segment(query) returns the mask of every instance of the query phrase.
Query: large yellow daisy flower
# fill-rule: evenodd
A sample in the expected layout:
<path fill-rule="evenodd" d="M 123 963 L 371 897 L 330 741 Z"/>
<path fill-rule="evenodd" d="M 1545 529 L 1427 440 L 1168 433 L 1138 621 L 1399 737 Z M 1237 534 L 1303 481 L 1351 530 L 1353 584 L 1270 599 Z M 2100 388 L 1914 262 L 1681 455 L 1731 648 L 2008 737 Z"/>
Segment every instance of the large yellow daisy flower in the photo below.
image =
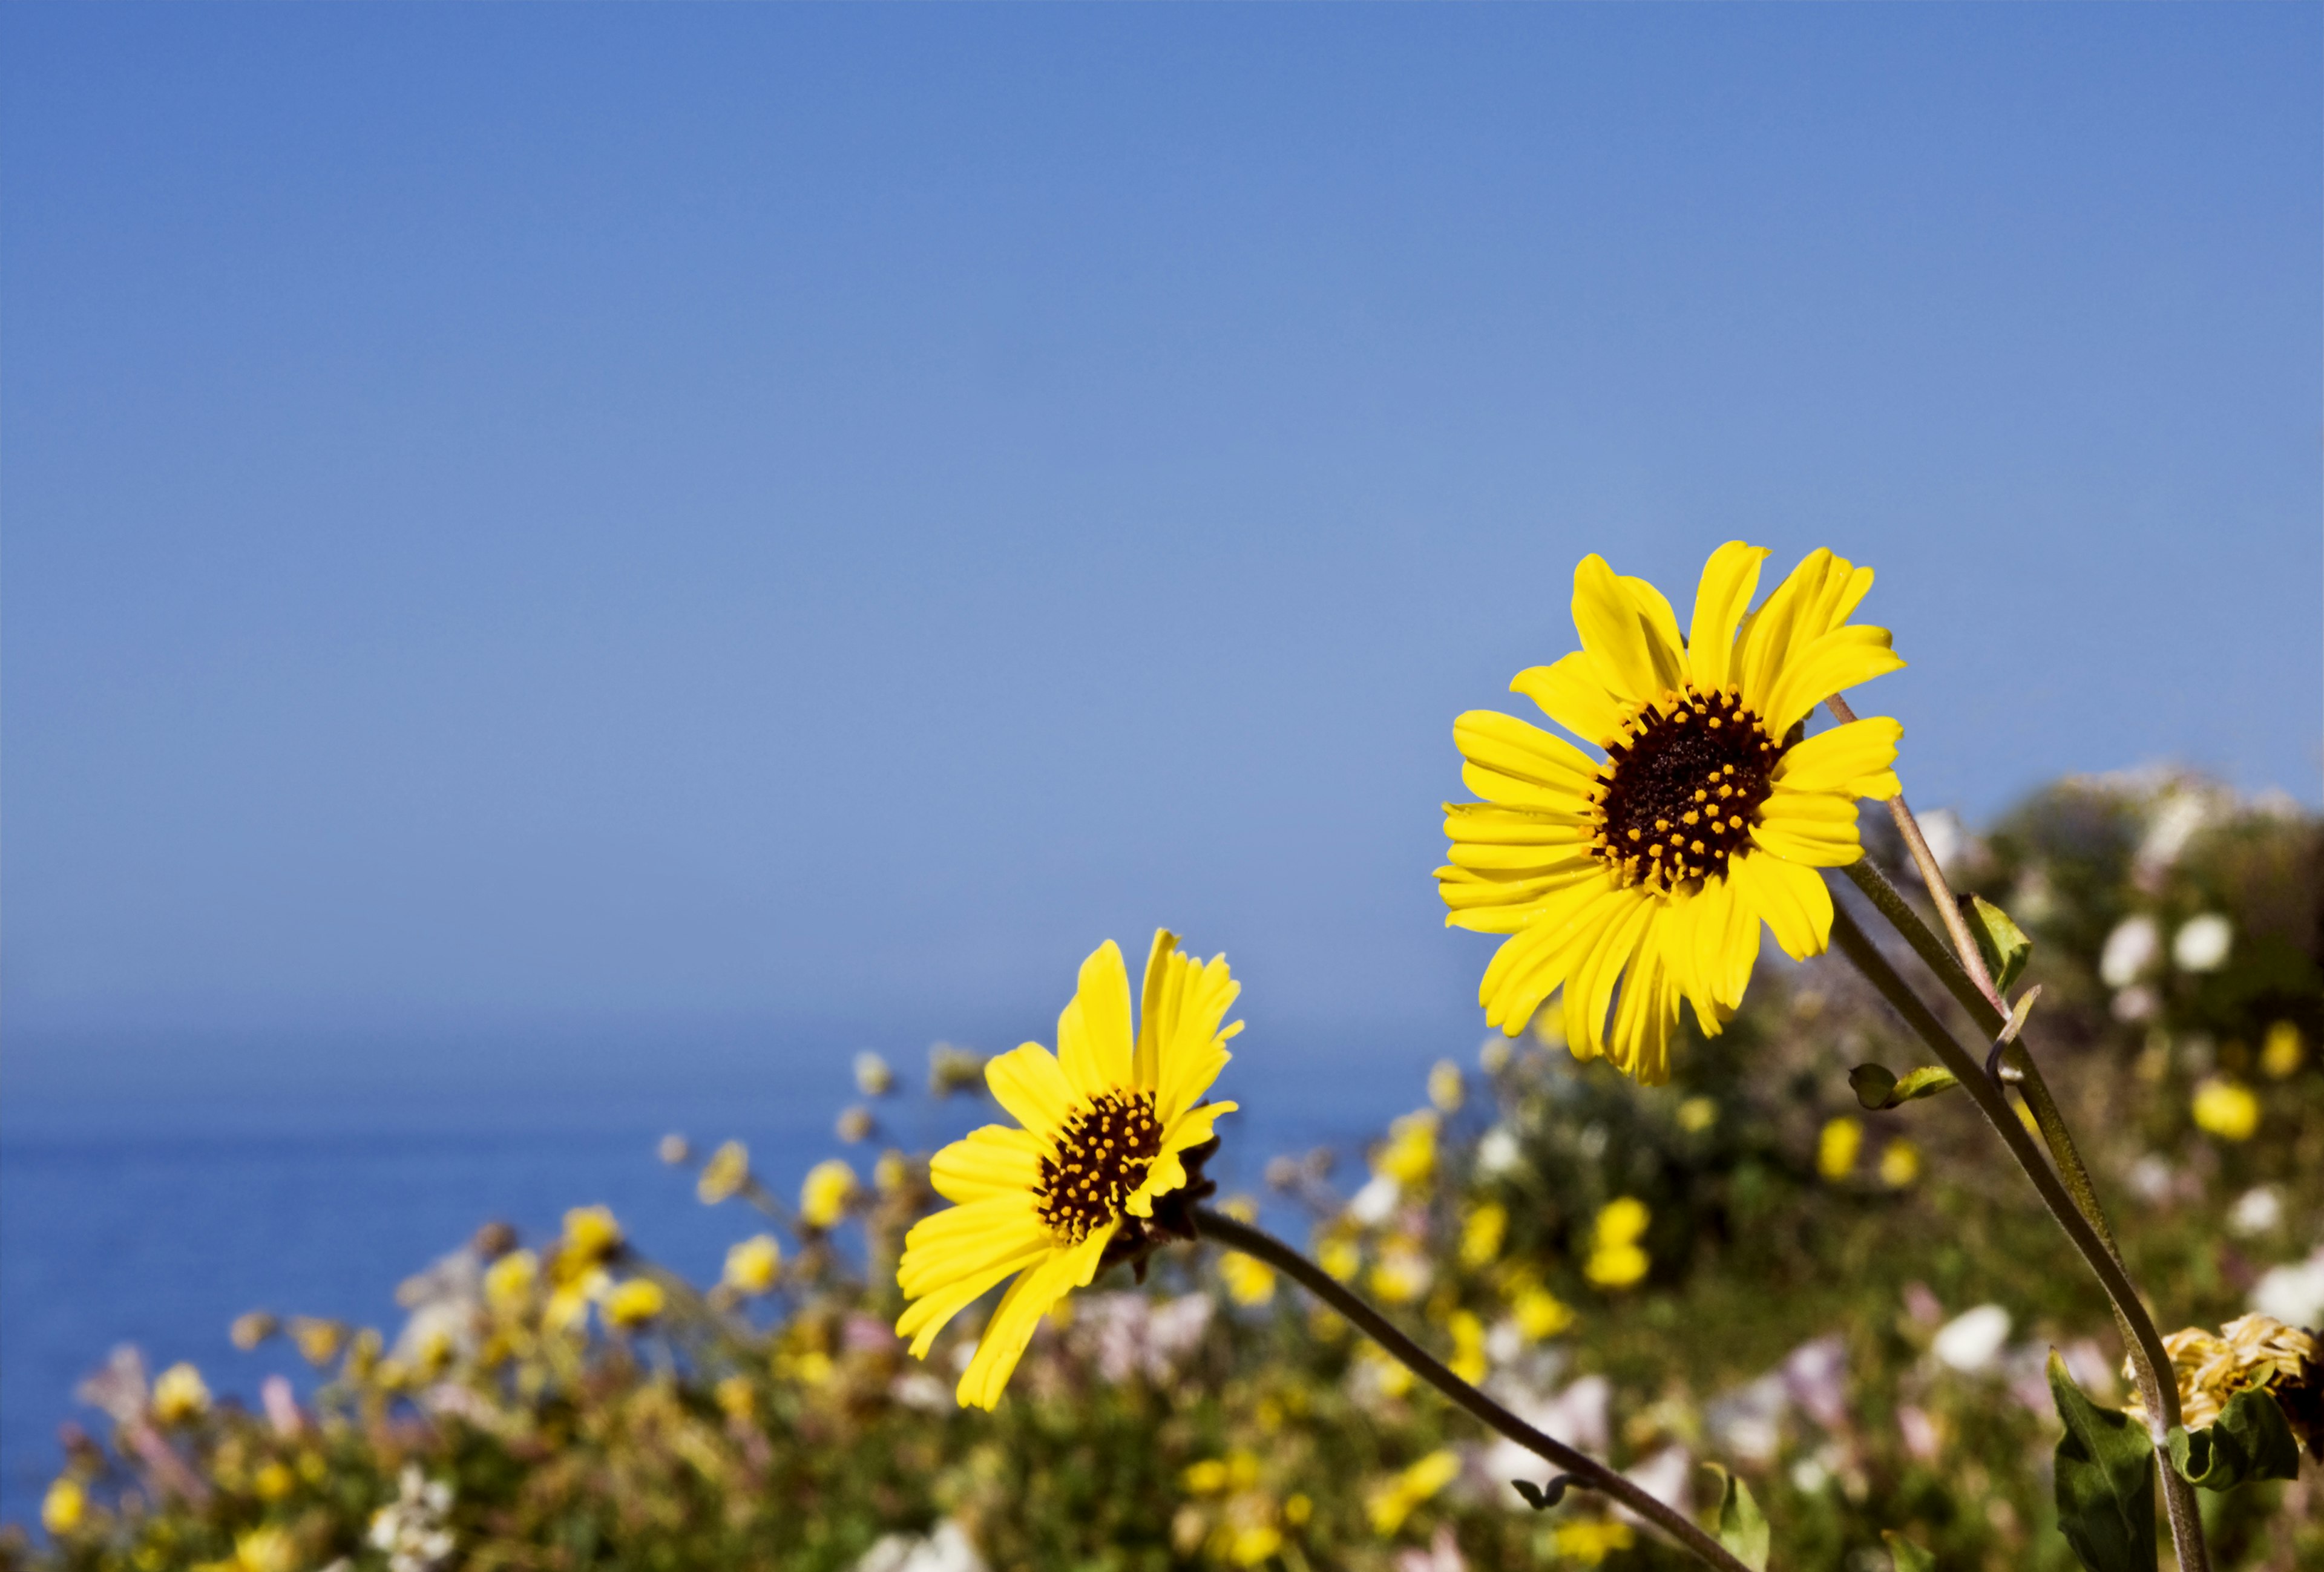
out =
<path fill-rule="evenodd" d="M 1667 1080 L 1669 1036 L 1685 1000 L 1713 1035 L 1740 1002 L 1756 961 L 1763 921 L 1788 955 L 1805 960 L 1828 945 L 1831 899 L 1817 870 L 1858 858 L 1856 800 L 1897 794 L 1892 765 L 1903 728 L 1893 719 L 1867 717 L 1803 740 L 1797 728 L 1824 698 L 1902 666 L 1886 630 L 1847 623 L 1874 574 L 1819 549 L 1747 616 L 1766 550 L 1730 541 L 1707 562 L 1684 639 L 1669 602 L 1644 579 L 1618 576 L 1595 554 L 1577 566 L 1572 606 L 1582 649 L 1512 680 L 1553 720 L 1607 755 L 1601 760 L 1543 729 L 1494 712 L 1469 712 L 1454 722 L 1465 784 L 1485 801 L 1446 804 L 1450 864 L 1436 873 L 1451 925 L 1508 935 L 1486 969 L 1479 996 L 1490 1022 L 1514 1036 L 1561 987 L 1566 1042 L 1579 1058 L 1604 1055 L 1645 1084 Z"/>
<path fill-rule="evenodd" d="M 1112 1260 L 1140 1254 L 1160 1239 L 1155 1203 L 1190 1183 L 1184 1157 L 1212 1137 L 1213 1120 L 1237 1105 L 1201 1101 L 1230 1057 L 1223 1045 L 1241 1024 L 1220 1025 L 1240 990 L 1222 956 L 1205 964 L 1178 952 L 1175 934 L 1157 931 L 1146 970 L 1139 1022 L 1134 1035 L 1124 960 L 1110 940 L 1082 964 L 1076 994 L 1059 1016 L 1056 1056 L 1035 1042 L 993 1059 L 985 1071 L 991 1092 L 1022 1128 L 988 1125 L 937 1153 L 930 1169 L 935 1189 L 957 1205 L 919 1221 L 908 1235 L 898 1281 L 910 1303 L 896 1327 L 922 1357 L 952 1316 L 1005 1278 L 1019 1273 L 991 1317 L 956 1391 L 960 1402 L 992 1409 L 1044 1313 Z"/>

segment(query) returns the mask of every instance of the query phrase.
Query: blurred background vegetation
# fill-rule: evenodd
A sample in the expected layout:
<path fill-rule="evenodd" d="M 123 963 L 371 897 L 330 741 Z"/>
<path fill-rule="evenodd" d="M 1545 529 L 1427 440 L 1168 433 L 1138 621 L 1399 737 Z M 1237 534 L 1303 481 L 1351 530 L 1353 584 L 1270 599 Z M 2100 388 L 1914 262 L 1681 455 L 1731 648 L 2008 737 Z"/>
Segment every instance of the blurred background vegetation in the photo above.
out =
<path fill-rule="evenodd" d="M 977 1329 L 973 1311 L 918 1365 L 891 1336 L 900 1235 L 929 1206 L 924 1154 L 889 1153 L 867 1176 L 825 1164 L 794 1203 L 761 1187 L 738 1145 L 701 1152 L 673 1139 L 661 1154 L 738 1220 L 724 1282 L 693 1286 L 644 1259 L 603 1209 L 576 1209 L 560 1238 L 525 1242 L 496 1225 L 404 1285 L 401 1329 L 248 1316 L 236 1340 L 281 1339 L 285 1371 L 248 1405 L 211 1394 L 197 1371 L 123 1352 L 84 1389 L 97 1418 L 67 1434 L 69 1463 L 32 1524 L 0 1530 L 5 1566 L 149 1569 L 780 1567 L 966 1572 L 978 1568 L 1677 1567 L 1692 1563 L 1582 1494 L 1536 1513 L 1508 1483 L 1548 1471 L 1459 1415 L 1259 1265 L 1216 1252 L 1170 1251 L 1144 1284 L 1102 1279 L 1039 1337 L 997 1413 L 958 1411 L 950 1390 Z M 1713 1462 L 1746 1477 L 1771 1519 L 1780 1568 L 1886 1568 L 1882 1531 L 1902 1531 L 1948 1568 L 2069 1568 L 2050 1503 L 2049 1349 L 2101 1399 L 2128 1396 L 2106 1302 L 1960 1093 L 1868 1113 L 1847 1080 L 1859 1062 L 1904 1072 L 1924 1055 L 1854 974 L 1833 961 L 1766 965 L 1729 1034 L 1684 1045 L 1672 1085 L 1644 1090 L 1539 1037 L 1487 1043 L 1476 1063 L 1437 1065 L 1407 1115 L 1363 1152 L 1281 1154 L 1243 1206 L 1359 1284 L 1517 1411 L 1700 1512 L 1718 1499 Z M 1957 884 L 2003 906 L 2037 941 L 2028 979 L 2044 990 L 2029 1027 L 2162 1326 L 2218 1326 L 2252 1308 L 2308 1328 L 2324 1317 L 2324 826 L 2287 801 L 2244 800 L 2207 779 L 2160 771 L 2057 784 L 1978 836 L 1938 815 L 1931 835 Z M 2297 1480 L 2203 1497 L 2222 1567 L 2324 1567 L 2324 1475 L 2312 1457 Z M 982 1096 L 974 1062 L 935 1059 L 927 1096 Z M 871 1061 L 857 1067 L 867 1095 L 915 1095 Z M 1874 855 L 1907 867 L 1868 814 Z"/>

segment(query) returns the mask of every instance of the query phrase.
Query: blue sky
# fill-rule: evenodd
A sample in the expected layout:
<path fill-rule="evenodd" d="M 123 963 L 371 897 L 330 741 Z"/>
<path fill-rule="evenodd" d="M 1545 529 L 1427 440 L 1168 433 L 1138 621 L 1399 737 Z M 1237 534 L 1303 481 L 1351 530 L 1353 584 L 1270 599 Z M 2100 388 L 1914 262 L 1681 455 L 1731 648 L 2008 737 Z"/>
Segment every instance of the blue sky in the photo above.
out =
<path fill-rule="evenodd" d="M 71 1085 L 130 1039 L 179 1043 L 182 1074 L 326 1074 L 330 1040 L 634 1043 L 641 1033 L 902 1041 L 1038 1030 L 1091 943 L 1170 924 L 1238 961 L 1254 1040 L 1473 1039 L 1482 941 L 1440 928 L 1437 801 L 1458 791 L 1450 719 L 1568 648 L 1571 570 L 1591 549 L 1686 596 L 1707 549 L 1739 534 L 1790 560 L 1822 543 L 1880 570 L 1868 607 L 1913 665 L 1863 696 L 1904 721 L 1907 791 L 1981 816 L 2052 775 L 2172 756 L 2315 803 L 2324 763 L 2324 321 L 2318 7 L 1213 8 L 73 8 L 0 10 L 0 507 L 5 507 L 5 982 L 12 1080 Z"/>

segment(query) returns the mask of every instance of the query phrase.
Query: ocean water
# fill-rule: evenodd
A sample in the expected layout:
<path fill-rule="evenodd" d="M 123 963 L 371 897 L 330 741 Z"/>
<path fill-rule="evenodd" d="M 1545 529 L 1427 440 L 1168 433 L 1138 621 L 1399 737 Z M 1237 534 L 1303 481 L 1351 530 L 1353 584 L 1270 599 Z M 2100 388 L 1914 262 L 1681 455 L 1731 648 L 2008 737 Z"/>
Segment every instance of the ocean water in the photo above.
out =
<path fill-rule="evenodd" d="M 396 1328 L 395 1284 L 466 1239 L 486 1219 L 505 1219 L 531 1242 L 553 1234 L 567 1207 L 607 1203 L 643 1253 L 700 1281 L 715 1276 L 728 1245 L 763 1226 L 758 1214 L 736 1204 L 706 1209 L 694 1198 L 691 1175 L 657 1161 L 658 1138 L 676 1129 L 703 1145 L 733 1135 L 749 1142 L 757 1172 L 790 1194 L 813 1162 L 843 1154 L 865 1173 L 882 1144 L 925 1151 L 998 1114 L 989 1100 L 900 1096 L 881 1106 L 881 1131 L 862 1147 L 844 1147 L 832 1131 L 840 1101 L 822 1094 L 771 1099 L 761 1088 L 678 1096 L 612 1087 L 547 1099 L 466 1101 L 447 1096 L 322 1095 L 142 1105 L 11 1097 L 0 1129 L 0 1521 L 30 1522 L 60 1459 L 60 1422 L 103 1423 L 74 1401 L 73 1388 L 119 1344 L 136 1344 L 153 1370 L 182 1358 L 198 1365 L 216 1393 L 252 1402 L 264 1374 L 305 1369 L 281 1340 L 243 1354 L 227 1338 L 230 1320 L 254 1307 Z M 1240 1053 L 1222 1089 L 1250 1111 L 1229 1117 L 1214 1173 L 1227 1189 L 1258 1190 L 1267 1157 L 1324 1144 L 1347 1148 L 1418 1100 L 1430 1053 L 1394 1053 L 1337 1067 L 1333 1074 Z"/>

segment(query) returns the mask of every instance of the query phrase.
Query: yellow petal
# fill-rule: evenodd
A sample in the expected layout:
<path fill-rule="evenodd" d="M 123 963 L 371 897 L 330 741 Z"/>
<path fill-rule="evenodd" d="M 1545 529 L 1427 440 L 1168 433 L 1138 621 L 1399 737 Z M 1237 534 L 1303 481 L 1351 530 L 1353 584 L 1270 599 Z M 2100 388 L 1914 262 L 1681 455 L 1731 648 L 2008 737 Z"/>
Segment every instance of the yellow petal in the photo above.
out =
<path fill-rule="evenodd" d="M 1795 649 L 1775 679 L 1760 713 L 1769 735 L 1779 738 L 1824 699 L 1873 678 L 1904 667 L 1906 663 L 1892 650 L 1887 630 L 1865 625 L 1838 628 Z"/>
<path fill-rule="evenodd" d="M 1594 807 L 1583 782 L 1545 786 L 1470 760 L 1464 761 L 1462 771 L 1462 784 L 1489 804 L 1561 814 L 1577 820 L 1593 817 Z"/>
<path fill-rule="evenodd" d="M 1454 723 L 1454 740 L 1464 758 L 1537 786 L 1576 794 L 1586 793 L 1597 778 L 1600 766 L 1568 741 L 1521 720 L 1489 711 L 1471 711 L 1458 716 Z"/>
<path fill-rule="evenodd" d="M 991 1410 L 997 1402 L 1044 1314 L 1074 1288 L 1086 1284 L 1093 1275 L 1098 1262 L 1118 1223 L 1095 1230 L 1070 1250 L 1057 1252 L 1014 1282 L 987 1325 L 956 1392 L 959 1402 Z"/>
<path fill-rule="evenodd" d="M 1159 1046 L 1174 1031 L 1186 959 L 1177 951 L 1178 936 L 1166 929 L 1156 930 L 1143 979 L 1137 1036 L 1133 1058 L 1133 1086 L 1150 1092 L 1158 1087 Z"/>
<path fill-rule="evenodd" d="M 1655 636 L 1636 601 L 1602 557 L 1591 553 L 1576 568 L 1572 611 L 1583 648 L 1591 656 L 1596 676 L 1617 697 L 1641 703 L 1658 699 L 1667 685 L 1658 675 L 1654 648 Z"/>
<path fill-rule="evenodd" d="M 1077 1103 L 1075 1090 L 1048 1051 L 1038 1043 L 1028 1043 L 991 1061 L 986 1067 L 987 1085 L 1000 1104 L 1029 1131 L 1041 1136 L 1053 1134 Z"/>
<path fill-rule="evenodd" d="M 1601 747 L 1620 735 L 1627 713 L 1622 703 L 1597 676 L 1594 664 L 1586 651 L 1576 651 L 1548 666 L 1531 667 L 1518 674 L 1510 684 L 1511 690 L 1530 697 L 1549 718 L 1581 739 Z"/>
<path fill-rule="evenodd" d="M 1051 1241 L 1051 1235 L 1033 1209 L 1033 1199 L 1028 1193 L 1014 1197 L 992 1198 L 942 1210 L 918 1221 L 908 1234 L 904 1254 L 899 1264 L 899 1285 L 908 1297 L 918 1297 L 955 1279 L 984 1271 L 996 1263 Z"/>
<path fill-rule="evenodd" d="M 897 1335 L 911 1339 L 910 1351 L 915 1357 L 924 1357 L 945 1325 L 969 1304 L 1008 1276 L 1038 1263 L 1055 1251 L 1054 1243 L 1046 1239 L 1016 1255 L 991 1264 L 982 1272 L 967 1275 L 936 1288 L 908 1307 L 896 1324 Z"/>
<path fill-rule="evenodd" d="M 1811 869 L 1767 853 L 1744 852 L 1729 860 L 1730 878 L 1738 878 L 1738 896 L 1770 929 L 1779 945 L 1792 959 L 1803 961 L 1822 952 L 1828 944 L 1831 915 L 1831 895 L 1821 876 Z"/>
<path fill-rule="evenodd" d="M 947 1200 L 964 1204 L 999 1193 L 1028 1193 L 1039 1180 L 1038 1160 L 1045 1149 L 1038 1138 L 1014 1127 L 988 1125 L 939 1151 L 930 1163 L 932 1186 Z"/>
<path fill-rule="evenodd" d="M 1221 1025 L 1240 991 L 1222 955 L 1206 963 L 1187 961 L 1175 974 L 1176 1004 L 1170 1010 L 1168 1034 L 1157 1043 L 1156 1113 L 1166 1130 L 1181 1111 L 1201 1099 L 1231 1058 L 1222 1044 L 1240 1031 L 1240 1024 Z"/>
<path fill-rule="evenodd" d="M 1143 1218 L 1151 1216 L 1153 1201 L 1185 1186 L 1187 1178 L 1180 1154 L 1210 1139 L 1215 1120 L 1240 1107 L 1232 1101 L 1208 1102 L 1182 1111 L 1166 1132 L 1144 1181 L 1123 1202 L 1128 1215 Z"/>
<path fill-rule="evenodd" d="M 1805 739 L 1784 752 L 1771 777 L 1776 792 L 1837 793 L 1851 797 L 1883 796 L 1882 789 L 1894 782 L 1892 767 L 1903 731 L 1901 723 L 1889 717 L 1866 717 Z"/>
<path fill-rule="evenodd" d="M 1511 1035 L 1521 1030 L 1542 1001 L 1562 984 L 1574 963 L 1635 896 L 1614 884 L 1610 876 L 1602 872 L 1596 878 L 1581 880 L 1542 899 L 1539 914 L 1501 946 L 1489 962 L 1480 985 L 1479 1000 L 1487 1012 L 1488 1023 Z"/>
<path fill-rule="evenodd" d="M 1619 582 L 1627 590 L 1647 630 L 1649 652 L 1657 681 L 1665 690 L 1676 691 L 1683 688 L 1688 679 L 1688 666 L 1683 645 L 1673 608 L 1666 596 L 1646 580 L 1633 576 L 1622 576 Z"/>
<path fill-rule="evenodd" d="M 1564 1024 L 1569 1048 L 1580 1059 L 1605 1054 L 1604 1023 L 1618 982 L 1636 954 L 1659 905 L 1653 897 L 1638 896 L 1630 904 L 1630 908 L 1601 931 L 1597 943 L 1573 970 L 1564 984 Z"/>
<path fill-rule="evenodd" d="M 1716 548 L 1705 564 L 1694 604 L 1687 650 L 1692 679 L 1697 688 L 1708 693 L 1723 689 L 1732 681 L 1736 633 L 1756 590 L 1762 563 L 1770 553 L 1740 541 L 1730 541 Z"/>
<path fill-rule="evenodd" d="M 1082 965 L 1075 996 L 1061 1015 L 1058 1030 L 1058 1060 L 1065 1075 L 1084 1099 L 1131 1083 L 1133 1070 L 1130 1001 L 1125 967 L 1119 947 L 1110 939 L 1096 949 Z"/>

